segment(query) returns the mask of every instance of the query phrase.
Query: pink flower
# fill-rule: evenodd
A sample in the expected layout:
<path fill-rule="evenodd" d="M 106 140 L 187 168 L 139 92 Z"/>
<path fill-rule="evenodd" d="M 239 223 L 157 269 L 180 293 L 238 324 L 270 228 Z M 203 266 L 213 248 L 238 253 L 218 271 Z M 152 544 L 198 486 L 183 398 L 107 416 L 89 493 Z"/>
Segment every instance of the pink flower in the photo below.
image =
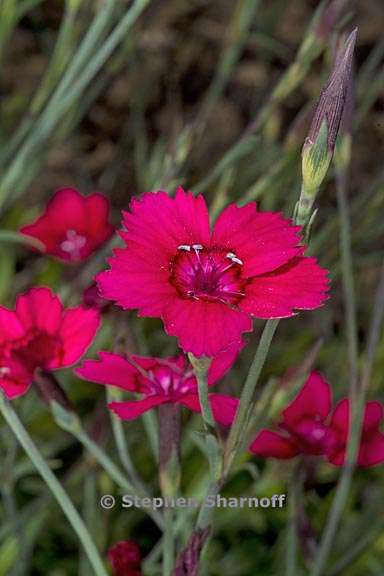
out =
<path fill-rule="evenodd" d="M 64 309 L 60 299 L 47 287 L 31 288 L 27 293 L 17 296 L 15 311 L 0 306 L 0 385 L 9 399 L 25 394 L 32 382 L 36 368 L 41 368 L 47 370 L 53 370 L 74 364 L 84 353 L 93 340 L 99 325 L 99 315 L 97 311 L 81 307 Z"/>
<path fill-rule="evenodd" d="M 344 463 L 349 427 L 349 401 L 345 399 L 338 403 L 331 415 L 332 401 L 330 386 L 320 374 L 313 371 L 295 399 L 282 413 L 282 419 L 279 425 L 280 431 L 262 430 L 251 444 L 250 451 L 254 454 L 261 457 L 272 457 L 280 459 L 288 459 L 300 454 L 326 456 L 330 462 L 336 465 L 340 465 Z M 384 461 L 384 436 L 379 429 L 380 423 L 383 418 L 383 406 L 377 402 L 367 402 L 365 409 L 364 420 L 358 459 L 358 466 L 372 466 Z"/>
<path fill-rule="evenodd" d="M 384 418 L 384 409 L 381 403 L 374 401 L 366 402 L 362 431 L 358 458 L 357 462 L 359 466 L 366 467 L 370 467 L 384 462 L 384 435 L 380 430 L 380 426 Z M 336 406 L 331 418 L 330 427 L 334 435 L 334 442 L 332 443 L 328 452 L 328 459 L 334 464 L 340 466 L 344 464 L 346 448 L 348 439 L 349 421 L 350 403 L 348 399 L 344 399 Z"/>
<path fill-rule="evenodd" d="M 121 541 L 117 543 L 108 550 L 108 556 L 113 568 L 115 576 L 141 576 L 141 555 L 139 547 L 134 540 L 128 540 L 126 541 Z"/>
<path fill-rule="evenodd" d="M 19 232 L 38 239 L 45 247 L 46 253 L 66 262 L 78 262 L 86 259 L 108 239 L 114 233 L 114 228 L 108 221 L 108 217 L 110 208 L 108 199 L 100 193 L 94 193 L 84 197 L 76 189 L 66 188 L 56 192 L 50 200 L 44 213 L 34 223 L 21 228 Z"/>
<path fill-rule="evenodd" d="M 258 212 L 254 202 L 242 207 L 230 205 L 222 212 L 211 232 L 207 207 L 202 196 L 195 197 L 179 188 L 174 199 L 163 192 L 147 193 L 131 201 L 131 212 L 123 212 L 125 230 L 120 233 L 126 244 L 125 248 L 116 250 L 110 261 L 111 269 L 100 273 L 97 278 L 103 296 L 114 301 L 126 309 L 138 309 L 140 316 L 161 317 L 168 334 L 179 338 L 181 348 L 196 355 L 212 357 L 232 343 L 241 341 L 242 333 L 252 331 L 252 318 L 279 318 L 292 316 L 297 309 L 315 309 L 325 301 L 328 282 L 326 271 L 319 267 L 314 258 L 304 257 L 304 248 L 300 245 L 299 228 L 277 213 Z"/>
<path fill-rule="evenodd" d="M 86 360 L 80 368 L 76 369 L 76 373 L 82 378 L 93 382 L 117 387 L 128 392 L 141 394 L 143 398 L 136 400 L 110 403 L 109 406 L 121 419 L 132 420 L 149 410 L 164 403 L 176 403 L 181 404 L 196 412 L 201 413 L 196 380 L 191 366 L 184 355 L 160 359 L 132 355 L 128 357 L 113 353 L 105 352 L 99 352 L 99 360 Z M 209 396 L 214 418 L 223 425 L 231 425 L 239 402 L 233 397 L 212 393 Z M 239 347 L 236 343 L 213 359 L 208 375 L 208 385 L 213 385 L 227 372 L 234 362 L 239 352 Z"/>

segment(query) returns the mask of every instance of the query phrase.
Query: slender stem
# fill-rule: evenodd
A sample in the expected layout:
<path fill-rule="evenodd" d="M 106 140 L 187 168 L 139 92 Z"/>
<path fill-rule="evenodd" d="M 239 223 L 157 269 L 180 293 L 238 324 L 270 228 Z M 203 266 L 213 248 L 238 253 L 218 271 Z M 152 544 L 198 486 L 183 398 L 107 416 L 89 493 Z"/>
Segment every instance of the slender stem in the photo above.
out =
<path fill-rule="evenodd" d="M 343 572 L 349 566 L 367 549 L 367 547 L 380 537 L 380 535 L 384 529 L 384 522 L 381 518 L 379 522 L 373 528 L 362 534 L 357 542 L 353 541 L 346 552 L 331 568 L 329 572 L 327 572 L 327 576 L 337 576 Z"/>
<path fill-rule="evenodd" d="M 209 525 L 212 513 L 212 507 L 208 505 L 209 500 L 207 499 L 217 496 L 219 492 L 221 484 L 218 482 L 212 482 L 209 486 L 202 505 L 199 512 L 196 525 L 196 530 L 202 530 Z"/>
<path fill-rule="evenodd" d="M 159 477 L 161 490 L 163 498 L 170 497 L 174 497 L 178 492 L 180 481 L 180 410 L 178 405 L 166 404 L 159 407 Z M 163 554 L 162 570 L 163 576 L 170 576 L 174 565 L 175 549 L 175 526 L 173 510 L 165 506 L 164 511 Z"/>
<path fill-rule="evenodd" d="M 146 495 L 147 491 L 137 473 L 129 452 L 121 419 L 111 411 L 110 414 L 113 434 L 120 459 L 133 485 Z M 108 403 L 116 399 L 115 395 L 115 391 L 113 391 L 109 388 L 106 389 Z"/>
<path fill-rule="evenodd" d="M 172 572 L 174 561 L 175 552 L 174 539 L 174 533 L 173 526 L 174 522 L 172 509 L 169 508 L 164 510 L 164 518 L 165 524 L 163 538 L 163 555 L 162 572 L 163 576 L 170 576 Z"/>
<path fill-rule="evenodd" d="M 252 403 L 253 398 L 256 386 L 267 356 L 271 343 L 280 320 L 269 320 L 266 323 L 255 354 L 241 394 L 240 401 L 235 420 L 231 428 L 227 443 L 225 454 L 224 474 L 228 473 L 229 470 L 237 451 L 242 433 L 246 427 L 249 413 L 249 409 Z"/>
<path fill-rule="evenodd" d="M 292 475 L 290 485 L 290 493 L 288 502 L 289 506 L 289 521 L 287 537 L 286 556 L 286 576 L 296 576 L 298 571 L 297 566 L 298 538 L 298 512 L 300 504 L 300 495 L 303 477 L 302 470 L 302 462 L 300 459 L 294 466 L 292 470 Z"/>
<path fill-rule="evenodd" d="M 341 261 L 343 287 L 345 302 L 346 322 L 346 326 L 348 346 L 349 368 L 349 378 L 351 395 L 351 399 L 356 399 L 357 391 L 358 369 L 358 346 L 357 325 L 355 295 L 352 259 L 351 234 L 350 218 L 346 191 L 347 177 L 346 170 L 341 170 L 338 175 L 336 181 L 337 195 L 340 223 L 340 239 Z"/>
<path fill-rule="evenodd" d="M 0 409 L 4 418 L 17 438 L 21 445 L 55 497 L 76 533 L 93 568 L 96 576 L 107 576 L 107 572 L 104 566 L 98 551 L 82 519 L 62 486 L 50 469 L 38 450 L 28 433 L 9 403 L 4 396 L 0 393 Z"/>
<path fill-rule="evenodd" d="M 159 443 L 158 438 L 156 417 L 154 411 L 149 411 L 144 413 L 142 417 L 142 422 L 149 442 L 149 446 L 152 452 L 156 461 L 158 459 L 159 447 Z"/>
<path fill-rule="evenodd" d="M 215 422 L 209 401 L 208 388 L 208 372 L 211 361 L 212 360 L 207 358 L 201 359 L 196 358 L 191 354 L 189 354 L 189 358 L 192 364 L 198 385 L 198 393 L 202 415 L 207 432 L 215 428 Z"/>

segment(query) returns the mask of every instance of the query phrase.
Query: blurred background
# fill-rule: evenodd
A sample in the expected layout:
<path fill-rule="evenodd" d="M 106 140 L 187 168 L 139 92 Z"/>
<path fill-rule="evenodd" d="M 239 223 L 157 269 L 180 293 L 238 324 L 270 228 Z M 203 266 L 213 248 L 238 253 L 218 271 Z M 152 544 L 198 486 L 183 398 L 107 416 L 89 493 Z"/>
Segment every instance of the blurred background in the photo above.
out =
<path fill-rule="evenodd" d="M 121 209 L 126 209 L 132 195 L 160 188 L 172 193 L 178 184 L 204 194 L 215 215 L 228 202 L 257 201 L 262 209 L 281 210 L 290 215 L 300 192 L 300 155 L 315 102 L 328 76 L 339 37 L 358 26 L 356 57 L 356 90 L 348 200 L 352 223 L 353 266 L 356 286 L 360 357 L 363 362 L 373 298 L 383 255 L 384 174 L 383 170 L 384 110 L 384 3 L 377 0 L 320 2 L 307 0 L 138 0 L 132 8 L 129 1 L 55 0 L 1 0 L 0 5 L 0 230 L 16 230 L 39 214 L 56 188 L 74 186 L 85 194 L 95 190 L 105 193 L 112 203 L 114 225 L 119 226 Z M 72 531 L 27 458 L 1 421 L 1 462 L 0 475 L 0 576 L 31 575 L 56 576 L 88 576 L 92 573 Z M 331 298 L 324 308 L 281 323 L 261 379 L 264 384 L 272 378 L 288 390 L 298 373 L 315 366 L 331 381 L 336 399 L 348 391 L 348 359 L 345 332 L 345 305 L 340 273 L 339 220 L 334 178 L 331 170 L 318 198 L 310 250 L 332 274 Z M 119 494 L 117 487 L 71 436 L 59 430 L 34 392 L 15 402 L 16 409 L 83 515 L 102 551 L 120 539 L 135 538 L 146 558 L 144 574 L 159 574 L 155 547 L 160 534 L 150 519 L 139 511 L 101 511 L 98 502 L 101 493 Z M 202 574 L 213 576 L 272 576 L 284 573 L 288 510 L 216 510 L 214 517 L 216 529 Z M 358 471 L 332 554 L 328 576 L 380 576 L 384 573 L 383 468 Z M 50 284 L 68 303 L 77 303 L 95 273 L 103 268 L 109 246 L 77 269 L 40 256 L 21 245 L 0 240 L 0 303 L 11 306 L 17 293 L 33 285 Z M 93 350 L 114 348 L 117 338 L 130 351 L 163 355 L 176 352 L 176 342 L 163 334 L 161 323 L 114 310 L 108 312 Z M 303 575 L 329 508 L 340 471 L 317 461 L 307 474 L 299 520 Z M 93 437 L 117 460 L 103 388 L 77 380 L 69 370 L 59 376 Z M 268 495 L 287 492 L 291 464 L 251 460 L 245 456 L 225 490 L 226 495 Z M 197 418 L 184 413 L 183 493 L 199 496 L 205 484 L 205 461 L 192 432 L 200 426 Z M 142 421 L 124 426 L 134 462 L 148 484 L 157 490 L 156 463 Z M 263 325 L 259 321 L 232 373 L 220 384 L 222 390 L 238 395 Z M 381 336 L 369 396 L 383 401 L 384 340 Z M 271 410 L 272 419 L 278 415 L 278 395 Z"/>

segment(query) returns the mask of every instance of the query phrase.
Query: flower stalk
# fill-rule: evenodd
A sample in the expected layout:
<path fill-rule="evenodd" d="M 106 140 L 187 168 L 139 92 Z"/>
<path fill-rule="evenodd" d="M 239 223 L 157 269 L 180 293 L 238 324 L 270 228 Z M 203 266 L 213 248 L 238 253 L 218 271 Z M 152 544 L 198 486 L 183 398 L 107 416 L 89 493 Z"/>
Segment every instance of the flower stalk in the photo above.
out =
<path fill-rule="evenodd" d="M 174 497 L 178 493 L 180 482 L 180 409 L 178 405 L 167 404 L 159 407 L 159 478 L 161 491 L 164 498 L 169 497 Z M 172 509 L 166 506 L 164 510 L 163 556 L 163 576 L 170 575 L 174 565 L 175 549 L 175 545 L 174 514 Z"/>

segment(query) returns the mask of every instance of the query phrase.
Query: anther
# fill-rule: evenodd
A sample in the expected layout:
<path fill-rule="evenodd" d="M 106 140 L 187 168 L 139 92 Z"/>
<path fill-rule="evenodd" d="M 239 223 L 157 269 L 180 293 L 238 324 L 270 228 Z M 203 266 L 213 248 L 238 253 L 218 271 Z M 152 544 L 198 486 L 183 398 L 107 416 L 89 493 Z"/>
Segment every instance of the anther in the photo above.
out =
<path fill-rule="evenodd" d="M 239 258 L 232 252 L 228 252 L 226 255 L 227 259 L 228 258 L 235 263 L 240 264 L 238 265 L 243 265 L 243 261 Z"/>

